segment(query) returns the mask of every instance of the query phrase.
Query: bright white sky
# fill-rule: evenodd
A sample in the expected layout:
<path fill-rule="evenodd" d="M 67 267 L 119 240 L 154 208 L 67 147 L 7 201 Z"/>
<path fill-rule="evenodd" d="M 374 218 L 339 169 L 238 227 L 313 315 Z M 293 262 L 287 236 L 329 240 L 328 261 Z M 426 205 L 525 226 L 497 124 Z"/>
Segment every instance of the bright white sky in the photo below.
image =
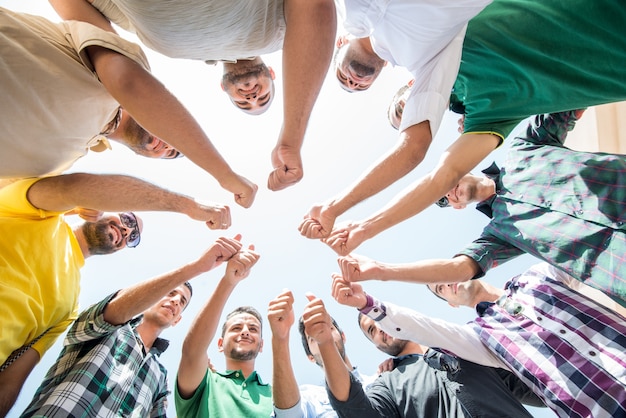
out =
<path fill-rule="evenodd" d="M 212 177 L 187 160 L 157 161 L 138 157 L 117 143 L 111 152 L 88 155 L 73 166 L 74 171 L 131 174 L 195 198 L 230 205 L 233 225 L 228 231 L 213 231 L 181 214 L 149 212 L 140 214 L 145 222 L 141 245 L 109 256 L 89 258 L 82 272 L 81 308 L 85 308 L 118 289 L 173 269 L 196 258 L 219 236 L 242 233 L 244 244 L 254 243 L 261 258 L 250 275 L 235 291 L 225 309 L 225 313 L 241 305 L 252 305 L 266 315 L 268 302 L 287 287 L 295 293 L 295 318 L 300 316 L 306 303 L 305 292 L 310 291 L 325 300 L 328 309 L 347 334 L 346 350 L 352 362 L 363 374 L 372 374 L 385 357 L 368 342 L 357 327 L 355 310 L 337 304 L 330 295 L 330 274 L 338 270 L 335 253 L 322 243 L 302 238 L 296 228 L 313 203 L 324 201 L 348 186 L 383 153 L 395 144 L 398 134 L 387 122 L 386 109 L 395 91 L 411 77 L 404 69 L 387 67 L 370 90 L 357 94 L 348 94 L 338 87 L 334 74 L 328 77 L 315 107 L 302 151 L 305 177 L 299 184 L 281 192 L 271 192 L 266 187 L 267 176 L 271 170 L 270 153 L 275 144 L 282 118 L 281 53 L 265 56 L 267 63 L 276 70 L 278 94 L 270 110 L 261 116 L 248 116 L 233 107 L 220 89 L 221 66 L 211 67 L 201 62 L 171 59 L 144 48 L 149 58 L 153 72 L 187 107 L 198 120 L 216 146 L 235 170 L 258 184 L 260 188 L 253 206 L 248 209 L 240 208 Z M 361 246 L 356 253 L 386 262 L 408 262 L 430 258 L 447 258 L 477 237 L 488 220 L 476 210 L 457 211 L 432 207 L 416 217 L 388 230 Z M 458 323 L 464 323 L 476 316 L 470 309 L 452 309 L 433 296 L 424 286 L 389 282 L 367 282 L 364 290 L 380 298 Z M 448 114 L 423 163 L 402 181 L 345 214 L 340 220 L 361 219 L 379 209 L 397 193 L 432 168 L 443 150 L 457 137 L 455 115 Z M 161 359 L 170 372 L 170 390 L 174 384 L 183 338 L 192 320 L 224 272 L 221 267 L 193 280 L 194 297 L 181 323 L 162 335 L 172 343 Z M 293 326 L 291 343 L 292 362 L 299 383 L 323 384 L 321 369 L 305 358 L 297 329 Z M 10 416 L 19 416 L 62 347 L 59 340 L 33 372 Z M 491 284 L 500 285 L 535 262 L 531 256 L 524 256 L 490 272 L 486 278 Z M 59 20 L 49 4 L 42 1 L 0 0 L 0 6 Z M 265 381 L 270 381 L 272 364 L 269 325 L 264 321 L 266 347 L 257 360 L 257 369 Z M 215 367 L 221 370 L 225 367 L 222 354 L 217 352 L 217 337 L 208 350 Z M 478 167 L 502 160 L 506 144 Z M 553 413 L 545 409 L 531 409 L 535 417 L 552 417 Z M 170 397 L 169 414 L 175 416 L 173 397 Z"/>

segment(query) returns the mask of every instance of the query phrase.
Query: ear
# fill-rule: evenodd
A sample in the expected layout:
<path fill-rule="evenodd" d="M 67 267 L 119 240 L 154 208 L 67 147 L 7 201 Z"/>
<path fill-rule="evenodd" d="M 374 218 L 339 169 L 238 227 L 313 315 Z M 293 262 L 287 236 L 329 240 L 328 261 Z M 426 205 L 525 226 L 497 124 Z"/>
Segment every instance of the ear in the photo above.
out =
<path fill-rule="evenodd" d="M 219 338 L 217 342 L 218 348 L 218 352 L 222 352 L 224 351 L 223 344 L 223 338 Z"/>
<path fill-rule="evenodd" d="M 225 90 L 223 82 L 220 82 L 220 86 L 222 90 L 222 91 L 226 91 Z"/>
<path fill-rule="evenodd" d="M 412 87 L 415 82 L 415 79 L 412 79 L 406 84 L 410 87 Z"/>
<path fill-rule="evenodd" d="M 310 362 L 315 363 L 315 358 L 311 355 L 307 355 L 307 359 L 308 358 Z"/>
<path fill-rule="evenodd" d="M 448 302 L 448 305 L 454 308 L 458 308 L 460 306 L 455 304 L 454 304 L 450 302 Z"/>
<path fill-rule="evenodd" d="M 262 352 L 264 340 L 261 340 L 259 348 L 259 353 L 261 353 Z"/>
<path fill-rule="evenodd" d="M 343 331 L 341 334 L 342 341 L 345 345 L 347 339 L 345 334 Z"/>
<path fill-rule="evenodd" d="M 339 48 L 340 48 L 348 44 L 349 43 L 349 39 L 344 35 L 342 35 L 338 37 L 336 41 L 336 47 Z"/>
<path fill-rule="evenodd" d="M 171 326 L 173 327 L 174 326 L 178 324 L 182 318 L 182 315 L 179 315 L 177 319 L 173 322 Z"/>
<path fill-rule="evenodd" d="M 452 204 L 452 207 L 455 209 L 462 209 L 466 208 L 466 204 Z"/>
<path fill-rule="evenodd" d="M 270 74 L 271 79 L 274 80 L 275 80 L 275 73 L 272 67 L 268 67 L 268 70 Z"/>

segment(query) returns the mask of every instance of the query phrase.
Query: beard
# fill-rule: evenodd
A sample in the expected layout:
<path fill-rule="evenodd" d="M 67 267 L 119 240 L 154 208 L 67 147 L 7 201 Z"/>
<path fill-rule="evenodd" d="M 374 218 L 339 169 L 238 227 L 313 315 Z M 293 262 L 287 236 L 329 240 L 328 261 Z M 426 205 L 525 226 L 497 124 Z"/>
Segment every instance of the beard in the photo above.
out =
<path fill-rule="evenodd" d="M 264 64 L 258 64 L 239 70 L 231 70 L 223 74 L 222 82 L 225 86 L 229 85 L 233 85 L 247 80 L 251 78 L 257 78 L 263 75 L 267 77 L 271 77 L 268 67 Z"/>
<path fill-rule="evenodd" d="M 135 120 L 131 118 L 127 123 L 125 128 L 122 134 L 126 145 L 136 153 L 139 155 L 145 155 L 146 150 L 152 139 L 152 135 L 140 125 Z"/>
<path fill-rule="evenodd" d="M 366 65 L 358 61 L 354 60 L 350 61 L 349 67 L 353 69 L 355 73 L 359 76 L 370 76 L 374 74 L 377 70 L 375 67 Z"/>
<path fill-rule="evenodd" d="M 101 255 L 114 253 L 119 249 L 112 241 L 109 235 L 106 231 L 111 221 L 108 219 L 102 219 L 95 222 L 85 222 L 81 227 L 82 231 L 90 253 L 96 255 Z"/>
<path fill-rule="evenodd" d="M 234 360 L 242 361 L 246 361 L 255 359 L 258 355 L 259 351 L 258 346 L 256 349 L 244 350 L 239 350 L 236 348 L 232 348 L 229 353 L 230 358 Z"/>
<path fill-rule="evenodd" d="M 405 346 L 406 346 L 407 342 L 406 340 L 398 340 L 394 339 L 391 344 L 390 344 L 383 346 L 378 346 L 377 348 L 387 354 L 391 356 L 395 357 L 404 350 Z"/>

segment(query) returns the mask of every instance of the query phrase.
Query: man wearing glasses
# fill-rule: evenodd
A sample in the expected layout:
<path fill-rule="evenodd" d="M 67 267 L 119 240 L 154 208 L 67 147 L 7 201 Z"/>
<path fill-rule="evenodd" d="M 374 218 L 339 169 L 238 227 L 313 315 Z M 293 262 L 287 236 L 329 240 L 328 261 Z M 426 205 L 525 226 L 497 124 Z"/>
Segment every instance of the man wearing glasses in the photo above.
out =
<path fill-rule="evenodd" d="M 131 210 L 176 211 L 205 222 L 212 229 L 223 229 L 231 225 L 229 207 L 200 205 L 190 198 L 128 176 L 75 173 L 53 177 L 20 180 L 0 189 L 0 316 L 0 388 L 0 416 L 13 404 L 25 379 L 44 353 L 77 317 L 80 273 L 86 258 L 99 254 L 110 254 L 126 247 L 136 247 L 140 241 L 142 223 L 131 211 L 103 217 L 100 210 L 114 212 Z M 67 213 L 77 213 L 88 220 L 72 229 L 63 216 Z"/>

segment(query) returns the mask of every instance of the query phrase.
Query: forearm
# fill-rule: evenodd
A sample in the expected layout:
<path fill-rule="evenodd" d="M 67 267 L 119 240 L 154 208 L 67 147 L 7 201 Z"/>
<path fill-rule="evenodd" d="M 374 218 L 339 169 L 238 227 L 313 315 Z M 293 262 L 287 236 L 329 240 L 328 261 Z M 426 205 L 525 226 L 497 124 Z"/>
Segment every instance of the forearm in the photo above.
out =
<path fill-rule="evenodd" d="M 54 211 L 64 211 L 79 207 L 89 208 L 107 212 L 113 212 L 133 210 L 138 211 L 169 211 L 190 214 L 197 203 L 189 197 L 167 190 L 146 181 L 125 175 L 102 175 L 82 173 L 69 174 L 45 178 L 32 185 L 28 192 L 28 199 L 34 206 L 40 209 Z"/>
<path fill-rule="evenodd" d="M 368 239 L 393 226 L 405 220 L 418 214 L 435 202 L 456 186 L 461 178 L 468 173 L 493 150 L 497 147 L 500 142 L 499 136 L 488 134 L 464 134 L 444 152 L 435 169 L 405 189 L 393 199 L 390 203 L 367 219 L 361 224 L 365 237 Z"/>
<path fill-rule="evenodd" d="M 209 345 L 215 336 L 223 309 L 230 295 L 234 289 L 235 285 L 222 278 L 218 284 L 215 290 L 200 312 L 195 318 L 184 340 L 182 348 L 182 355 L 178 372 L 178 388 L 181 395 L 186 398 L 192 394 L 201 382 L 205 374 L 208 362 L 207 351 Z"/>
<path fill-rule="evenodd" d="M 385 281 L 396 281 L 412 283 L 453 283 L 465 281 L 472 279 L 479 271 L 479 265 L 467 256 L 460 256 L 450 259 L 437 259 L 423 260 L 411 263 L 397 264 L 391 264 L 376 262 L 379 267 L 377 270 L 378 279 Z"/>
<path fill-rule="evenodd" d="M 283 62 L 284 116 L 283 125 L 279 144 L 289 146 L 297 149 L 301 148 L 304 136 L 311 112 L 325 78 L 332 55 L 336 30 L 336 14 L 333 0 L 284 0 L 284 11 L 286 26 L 283 48 Z"/>
<path fill-rule="evenodd" d="M 16 401 L 23 385 L 32 370 L 39 361 L 39 354 L 34 349 L 30 348 L 13 363 L 0 373 L 0 399 L 0 417 L 6 416 Z"/>
<path fill-rule="evenodd" d="M 273 401 L 276 408 L 283 409 L 287 409 L 293 407 L 300 400 L 300 396 L 298 386 L 291 363 L 289 344 L 289 339 L 284 339 L 273 337 L 272 342 L 273 368 L 272 390 L 273 394 Z"/>
<path fill-rule="evenodd" d="M 110 32 L 116 33 L 108 19 L 107 19 L 95 8 L 86 0 L 49 0 L 49 2 L 60 17 L 64 20 L 73 20 L 86 22 Z"/>
<path fill-rule="evenodd" d="M 337 217 L 359 203 L 385 189 L 406 175 L 421 163 L 430 145 L 432 139 L 428 122 L 423 122 L 402 132 L 398 144 L 371 167 L 351 186 L 343 192 L 328 205 L 331 212 Z"/>
<path fill-rule="evenodd" d="M 108 91 L 133 118 L 143 127 L 180 151 L 192 161 L 216 178 L 226 190 L 234 180 L 235 174 L 211 142 L 195 119 L 175 97 L 156 79 L 147 71 L 129 58 L 110 50 L 98 47 L 89 47 L 89 53 L 99 78 Z"/>
<path fill-rule="evenodd" d="M 328 388 L 335 398 L 339 401 L 345 402 L 349 398 L 351 382 L 350 381 L 350 373 L 338 351 L 333 340 L 319 345 L 320 353 L 322 357 L 324 366 L 324 371 L 326 376 L 326 380 Z"/>
<path fill-rule="evenodd" d="M 113 325 L 120 325 L 125 323 L 134 317 L 152 306 L 172 290 L 195 277 L 204 272 L 199 266 L 198 262 L 192 262 L 180 268 L 160 276 L 137 284 L 121 290 L 109 303 L 104 311 L 104 320 Z"/>

